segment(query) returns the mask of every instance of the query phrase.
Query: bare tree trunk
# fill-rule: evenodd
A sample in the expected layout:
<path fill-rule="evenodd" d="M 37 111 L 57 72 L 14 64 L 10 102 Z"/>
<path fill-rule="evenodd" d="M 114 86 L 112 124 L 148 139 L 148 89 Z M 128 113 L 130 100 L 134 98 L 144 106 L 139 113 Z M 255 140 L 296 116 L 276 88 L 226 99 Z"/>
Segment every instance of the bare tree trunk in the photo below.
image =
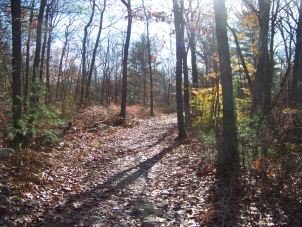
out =
<path fill-rule="evenodd" d="M 48 35 L 46 59 L 46 92 L 45 103 L 48 104 L 50 103 L 51 96 L 50 91 L 50 55 L 51 51 L 52 33 L 52 24 L 49 28 Z"/>
<path fill-rule="evenodd" d="M 26 43 L 26 68 L 25 75 L 23 83 L 24 83 L 23 90 L 23 106 L 25 114 L 27 112 L 28 104 L 28 97 L 29 81 L 30 63 L 30 50 L 31 34 L 33 18 L 33 14 L 35 2 L 35 0 L 32 0 L 30 16 L 29 17 L 29 26 L 28 35 Z"/>
<path fill-rule="evenodd" d="M 48 33 L 46 31 L 48 30 L 49 22 L 49 17 L 50 5 L 47 5 L 46 8 L 45 16 L 44 27 L 45 33 L 44 31 L 44 36 L 42 48 L 41 55 L 40 65 L 39 74 L 39 80 L 42 84 L 43 78 L 44 65 L 45 57 L 45 52 L 47 44 L 47 39 Z"/>
<path fill-rule="evenodd" d="M 302 84 L 301 86 L 302 80 L 302 0 L 300 0 L 300 4 L 299 15 L 297 31 L 296 36 L 296 41 L 295 54 L 293 70 L 293 77 L 290 94 L 290 106 L 292 107 L 296 107 L 301 106 L 302 102 Z"/>
<path fill-rule="evenodd" d="M 264 111 L 264 115 L 266 116 L 270 114 L 273 107 L 271 103 L 273 77 L 274 69 L 274 64 L 275 66 L 274 59 L 275 56 L 274 51 L 274 42 L 276 30 L 277 15 L 278 15 L 280 7 L 280 0 L 275 0 L 277 1 L 272 1 L 273 3 L 272 9 L 274 9 L 274 12 L 272 13 L 271 22 L 270 35 L 269 60 L 268 78 L 266 81 L 265 88 L 266 96 L 265 94 L 266 100 L 263 101 L 265 106 Z"/>
<path fill-rule="evenodd" d="M 46 4 L 46 0 L 41 0 L 38 18 L 37 30 L 36 43 L 36 47 L 34 61 L 33 65 L 32 86 L 30 100 L 30 110 L 31 116 L 29 120 L 29 124 L 30 130 L 29 137 L 32 137 L 33 131 L 34 116 L 36 113 L 39 100 L 39 94 L 40 88 L 39 90 L 40 83 L 38 75 L 39 75 L 39 69 L 40 59 L 41 47 L 42 31 L 43 17 Z"/>
<path fill-rule="evenodd" d="M 231 28 L 228 24 L 227 26 L 232 33 L 234 37 L 237 53 L 239 56 L 243 69 L 244 69 L 245 77 L 247 79 L 249 90 L 250 88 L 251 96 L 254 97 L 253 87 L 253 83 L 248 71 L 248 69 L 243 55 L 242 52 L 237 35 L 235 29 Z"/>
<path fill-rule="evenodd" d="M 178 139 L 182 139 L 186 137 L 186 133 L 184 121 L 183 110 L 183 106 L 182 85 L 182 73 L 183 65 L 184 39 L 182 30 L 183 22 L 182 24 L 183 18 L 183 0 L 180 0 L 180 7 L 178 1 L 179 0 L 173 0 L 174 21 L 176 33 L 176 95 L 177 109 L 178 131 Z"/>
<path fill-rule="evenodd" d="M 154 116 L 154 99 L 153 95 L 154 91 L 153 84 L 152 67 L 151 59 L 152 59 L 151 53 L 150 42 L 149 24 L 149 19 L 146 12 L 144 0 L 142 0 L 143 7 L 144 11 L 144 13 L 146 20 L 147 39 L 148 57 L 149 74 L 150 90 L 150 116 Z"/>
<path fill-rule="evenodd" d="M 218 152 L 218 159 L 225 167 L 230 168 L 237 168 L 239 165 L 239 157 L 237 139 L 237 134 L 235 113 L 234 108 L 233 95 L 232 72 L 230 60 L 230 56 L 228 40 L 227 31 L 227 17 L 225 4 L 225 0 L 214 0 L 214 9 L 216 25 L 216 34 L 218 47 L 220 74 L 222 86 L 223 106 L 223 136 L 225 148 L 223 152 Z"/>
<path fill-rule="evenodd" d="M 193 10 L 192 5 L 192 1 L 189 1 L 189 8 L 191 12 L 191 15 L 190 19 L 191 25 L 190 25 L 188 30 L 189 40 L 189 45 L 188 43 L 191 53 L 191 60 L 192 74 L 192 78 L 193 88 L 197 88 L 198 86 L 198 73 L 197 69 L 196 50 L 196 26 L 192 23 L 196 20 L 193 18 L 195 18 L 196 12 Z M 196 21 L 199 21 L 199 16 L 198 14 L 198 18 Z M 187 18 L 189 22 L 189 18 L 187 16 Z"/>
<path fill-rule="evenodd" d="M 126 40 L 124 48 L 124 53 L 122 65 L 123 67 L 122 87 L 122 93 L 121 110 L 120 115 L 121 123 L 124 123 L 126 118 L 126 112 L 127 92 L 127 75 L 128 59 L 129 49 L 131 33 L 132 23 L 132 17 L 131 0 L 127 0 L 129 1 L 127 3 L 126 0 L 121 0 L 124 5 L 126 6 L 128 14 L 127 16 L 128 20 L 127 31 Z"/>
<path fill-rule="evenodd" d="M 40 60 L 41 47 L 42 35 L 42 31 L 43 17 L 46 4 L 46 1 L 48 0 L 41 0 L 38 18 L 37 31 L 36 42 L 36 46 L 34 60 L 33 66 L 32 85 L 32 92 L 30 102 L 31 100 L 31 107 L 33 107 L 38 103 L 39 99 L 39 94 L 38 83 L 40 82 L 38 77 Z"/>
<path fill-rule="evenodd" d="M 269 63 L 268 44 L 269 22 L 271 0 L 258 0 L 259 10 L 258 12 L 250 3 L 247 3 L 252 10 L 257 14 L 258 18 L 260 31 L 259 38 L 259 57 L 257 65 L 257 71 L 255 75 L 254 86 L 253 85 L 254 93 L 252 111 L 254 112 L 257 108 L 261 108 L 261 113 L 264 117 L 264 115 L 268 115 L 270 111 L 271 101 L 271 79 L 269 73 Z"/>
<path fill-rule="evenodd" d="M 80 84 L 80 99 L 79 106 L 82 107 L 84 103 L 85 93 L 86 88 L 87 89 L 86 84 L 87 86 L 87 77 L 86 58 L 86 45 L 88 34 L 88 29 L 92 22 L 95 11 L 95 0 L 93 0 L 92 11 L 91 15 L 87 24 L 85 25 L 84 30 L 84 35 L 82 45 L 82 80 Z"/>
<path fill-rule="evenodd" d="M 21 81 L 21 67 L 22 63 L 21 46 L 21 34 L 22 36 L 21 27 L 21 0 L 11 0 L 11 5 L 12 27 L 12 69 L 13 67 L 12 74 L 12 87 L 13 91 L 12 98 L 12 116 L 14 129 L 15 133 L 14 138 L 14 144 L 19 145 L 23 139 L 20 122 L 22 115 L 22 99 L 21 90 L 22 86 Z"/>
<path fill-rule="evenodd" d="M 95 61 L 97 49 L 98 49 L 99 43 L 100 38 L 102 30 L 103 18 L 106 7 L 106 0 L 104 0 L 103 7 L 103 8 L 101 12 L 100 20 L 99 25 L 99 30 L 97 36 L 95 45 L 93 51 L 92 58 L 88 75 L 87 82 L 85 97 L 86 100 L 89 100 L 90 88 L 91 81 L 94 68 Z"/>
<path fill-rule="evenodd" d="M 189 80 L 187 58 L 187 53 L 184 46 L 183 51 L 183 64 L 184 82 L 184 102 L 185 120 L 185 124 L 188 128 L 189 127 L 191 123 L 190 122 L 190 103 L 189 86 Z"/>
<path fill-rule="evenodd" d="M 68 38 L 69 32 L 68 30 L 69 26 L 67 26 L 65 30 L 65 39 L 63 47 L 60 58 L 58 73 L 57 78 L 56 89 L 56 93 L 55 100 L 58 101 L 60 92 L 60 83 L 62 82 L 60 82 L 62 74 L 62 70 L 63 64 L 64 54 L 65 54 L 68 42 Z"/>
<path fill-rule="evenodd" d="M 190 44 L 191 57 L 192 73 L 192 77 L 193 87 L 195 87 L 197 88 L 199 83 L 198 78 L 197 64 L 196 55 L 196 40 L 195 33 L 192 33 L 191 36 L 189 46 Z"/>

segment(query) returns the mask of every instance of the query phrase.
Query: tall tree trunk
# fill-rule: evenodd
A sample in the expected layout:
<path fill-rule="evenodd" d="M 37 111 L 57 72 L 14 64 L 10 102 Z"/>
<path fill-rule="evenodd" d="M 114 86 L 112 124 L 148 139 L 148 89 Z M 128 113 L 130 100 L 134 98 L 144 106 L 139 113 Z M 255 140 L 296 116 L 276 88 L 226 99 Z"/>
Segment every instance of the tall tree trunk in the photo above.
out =
<path fill-rule="evenodd" d="M 189 127 L 191 123 L 190 122 L 190 103 L 189 86 L 189 75 L 188 71 L 187 54 L 185 46 L 183 49 L 183 64 L 184 82 L 184 102 L 185 120 L 185 124 L 188 128 Z"/>
<path fill-rule="evenodd" d="M 104 57 L 105 61 L 103 67 L 103 79 L 101 83 L 101 92 L 100 101 L 101 105 L 108 104 L 108 103 L 104 101 L 105 99 L 105 91 L 109 89 L 108 88 L 106 89 L 107 84 L 107 80 L 109 81 L 108 75 L 109 67 L 109 60 L 110 42 L 110 37 L 108 37 L 107 44 L 107 48 L 106 53 Z"/>
<path fill-rule="evenodd" d="M 154 116 L 154 103 L 153 90 L 154 92 L 153 83 L 152 68 L 152 64 L 151 62 L 152 58 L 151 54 L 150 41 L 149 24 L 149 19 L 146 10 L 144 0 L 142 0 L 143 7 L 144 11 L 144 13 L 146 20 L 147 39 L 148 57 L 149 74 L 150 86 L 150 116 Z M 155 62 L 154 63 L 155 65 Z"/>
<path fill-rule="evenodd" d="M 91 81 L 94 68 L 96 55 L 99 44 L 99 42 L 102 30 L 103 18 L 106 7 L 106 0 L 104 0 L 102 12 L 101 10 L 101 13 L 99 25 L 99 30 L 97 36 L 95 45 L 93 51 L 92 58 L 88 75 L 87 82 L 85 97 L 86 100 L 89 100 L 90 88 Z"/>
<path fill-rule="evenodd" d="M 84 35 L 82 45 L 82 80 L 80 84 L 80 99 L 79 106 L 82 107 L 84 103 L 85 93 L 86 88 L 87 90 L 86 84 L 87 86 L 87 77 L 86 58 L 86 45 L 88 34 L 88 29 L 90 26 L 92 22 L 95 10 L 95 0 L 93 0 L 92 12 L 88 22 L 85 26 L 84 29 Z"/>
<path fill-rule="evenodd" d="M 190 125 L 190 106 L 189 87 L 189 76 L 188 69 L 187 52 L 185 44 L 185 41 L 184 41 L 183 41 L 182 56 L 183 60 L 183 65 L 184 83 L 184 104 L 185 120 L 185 124 L 188 128 Z M 181 20 L 181 34 L 183 39 L 184 40 L 185 29 L 185 25 L 184 16 L 182 13 Z M 180 4 L 181 10 L 183 13 L 184 11 L 184 1 L 181 1 L 181 6 Z"/>
<path fill-rule="evenodd" d="M 43 78 L 44 64 L 45 56 L 45 52 L 47 44 L 47 40 L 48 34 L 47 32 L 49 24 L 49 17 L 50 5 L 47 5 L 46 8 L 45 16 L 44 29 L 45 30 L 41 54 L 40 66 L 39 75 L 39 80 L 42 84 Z"/>
<path fill-rule="evenodd" d="M 266 95 L 265 96 L 266 100 L 264 100 L 264 116 L 269 116 L 273 107 L 271 103 L 271 98 L 273 78 L 274 68 L 275 64 L 274 63 L 274 55 L 275 57 L 274 50 L 274 42 L 276 30 L 276 24 L 278 17 L 277 18 L 280 8 L 280 0 L 275 0 L 277 1 L 273 1 L 273 5 L 272 8 L 273 10 L 271 18 L 270 38 L 270 42 L 269 51 L 270 52 L 269 57 L 269 63 L 268 76 L 267 74 L 268 79 L 266 81 L 265 87 L 265 91 Z"/>
<path fill-rule="evenodd" d="M 33 14 L 35 2 L 35 0 L 32 0 L 31 7 L 31 9 L 29 19 L 29 26 L 28 35 L 26 43 L 26 59 L 25 74 L 23 84 L 24 84 L 23 89 L 23 106 L 25 114 L 27 112 L 28 104 L 28 96 L 29 82 L 30 64 L 30 49 L 31 35 L 33 18 Z"/>
<path fill-rule="evenodd" d="M 193 87 L 197 88 L 198 86 L 199 81 L 198 80 L 197 62 L 196 57 L 196 41 L 195 32 L 193 32 L 192 34 L 191 32 L 191 36 L 189 45 L 191 53 L 191 57 L 192 73 L 192 77 Z"/>
<path fill-rule="evenodd" d="M 253 86 L 251 77 L 250 77 L 248 69 L 243 55 L 242 52 L 237 35 L 235 29 L 232 28 L 228 25 L 227 25 L 229 29 L 232 33 L 234 37 L 237 53 L 238 54 L 242 65 L 244 70 L 245 76 L 248 82 L 248 85 L 252 95 L 253 97 Z"/>
<path fill-rule="evenodd" d="M 127 75 L 128 59 L 129 49 L 131 33 L 132 23 L 132 17 L 131 0 L 128 0 L 128 2 L 124 1 L 126 0 L 121 0 L 124 5 L 126 6 L 127 10 L 127 16 L 128 20 L 127 31 L 126 40 L 124 48 L 124 54 L 122 64 L 123 69 L 122 80 L 122 91 L 121 110 L 120 115 L 121 123 L 125 123 L 124 122 L 126 118 L 126 112 L 127 92 Z"/>
<path fill-rule="evenodd" d="M 68 82 L 70 79 L 70 71 L 72 70 L 64 68 L 64 72 L 61 84 L 60 94 L 62 102 L 63 103 L 65 102 L 67 94 L 68 88 Z M 69 67 L 72 64 L 71 61 L 67 60 L 69 59 L 70 47 L 69 43 L 68 42 L 66 49 L 65 63 L 69 62 Z"/>
<path fill-rule="evenodd" d="M 30 104 L 30 112 L 31 116 L 29 120 L 29 126 L 30 128 L 29 137 L 33 137 L 33 124 L 35 119 L 34 115 L 36 114 L 39 100 L 39 89 L 40 83 L 38 75 L 39 75 L 39 69 L 40 57 L 41 47 L 42 31 L 43 17 L 46 4 L 46 0 L 41 0 L 38 18 L 37 29 L 36 42 L 36 46 L 34 60 L 33 66 L 32 83 L 31 89 Z"/>
<path fill-rule="evenodd" d="M 191 11 L 191 15 L 190 20 L 187 18 L 190 22 L 191 24 L 189 27 L 188 31 L 189 39 L 189 46 L 191 54 L 191 60 L 192 74 L 192 78 L 193 88 L 197 88 L 198 86 L 198 73 L 197 69 L 196 50 L 196 30 L 195 19 L 194 19 L 196 14 L 194 13 L 197 13 L 193 10 L 192 5 L 192 1 L 189 1 L 189 8 Z M 196 21 L 199 21 L 199 15 L 198 18 Z"/>
<path fill-rule="evenodd" d="M 301 86 L 302 80 L 302 0 L 300 0 L 299 16 L 296 37 L 296 41 L 295 54 L 293 70 L 293 77 L 290 94 L 290 106 L 294 108 L 296 108 L 302 105 L 302 84 Z"/>
<path fill-rule="evenodd" d="M 48 104 L 50 103 L 51 96 L 50 91 L 50 61 L 52 37 L 52 29 L 53 29 L 52 25 L 49 26 L 48 37 L 47 45 L 46 58 L 46 91 L 45 103 Z"/>
<path fill-rule="evenodd" d="M 69 34 L 68 27 L 70 26 L 67 26 L 65 30 L 65 39 L 62 50 L 59 63 L 59 67 L 58 71 L 56 87 L 56 93 L 55 100 L 58 101 L 59 101 L 60 87 L 61 80 L 63 68 L 63 63 L 64 57 L 66 50 L 68 42 L 68 38 Z"/>
<path fill-rule="evenodd" d="M 260 17 L 264 20 L 263 31 L 266 35 L 266 43 L 263 44 L 267 46 L 262 49 L 266 48 L 264 55 L 265 60 L 266 58 L 266 64 L 263 66 L 267 69 L 265 69 L 265 74 L 263 74 L 264 78 L 263 107 L 262 105 L 263 112 L 263 116 L 267 116 L 270 115 L 271 111 L 271 97 L 272 91 L 273 69 L 273 62 L 269 61 L 272 60 L 274 56 L 273 52 L 269 53 L 269 43 L 268 45 L 269 37 L 269 28 L 270 16 L 271 0 L 263 0 L 263 2 L 261 1 L 263 5 L 264 6 L 259 5 L 260 13 Z M 273 21 L 272 24 L 272 29 L 273 29 L 271 34 L 271 46 L 272 44 L 273 46 L 274 32 L 274 25 L 275 21 Z M 272 58 L 270 58 L 270 55 L 271 55 Z M 273 49 L 270 50 L 273 51 Z M 270 47 L 273 48 L 272 46 Z"/>
<path fill-rule="evenodd" d="M 42 31 L 43 17 L 46 4 L 46 1 L 48 0 L 41 0 L 38 18 L 37 28 L 36 43 L 36 47 L 35 51 L 33 67 L 32 84 L 32 92 L 30 100 L 31 104 L 30 103 L 31 107 L 35 107 L 39 100 L 39 87 L 38 89 L 39 83 L 39 79 L 38 74 L 39 76 L 39 70 L 41 47 L 42 35 Z"/>
<path fill-rule="evenodd" d="M 48 24 L 46 32 L 47 32 L 48 36 L 46 51 L 46 70 L 45 86 L 46 90 L 45 99 L 45 104 L 49 104 L 51 100 L 50 85 L 50 68 L 51 48 L 53 36 L 54 20 L 55 12 L 57 12 L 58 4 L 59 3 L 53 0 L 46 6 L 48 7 L 52 7 L 49 10 Z"/>
<path fill-rule="evenodd" d="M 258 18 L 260 31 L 259 36 L 259 56 L 255 78 L 253 103 L 253 111 L 259 107 L 263 116 L 269 114 L 270 107 L 271 103 L 271 79 L 269 75 L 269 63 L 268 44 L 269 22 L 270 10 L 271 0 L 259 0 L 258 3 L 259 7 Z"/>
<path fill-rule="evenodd" d="M 11 5 L 12 27 L 12 88 L 13 92 L 12 97 L 12 116 L 15 133 L 14 142 L 15 145 L 19 145 L 23 139 L 22 135 L 20 122 L 22 115 L 22 104 L 21 87 L 22 89 L 21 80 L 21 66 L 22 64 L 21 47 L 21 0 L 11 0 Z"/>
<path fill-rule="evenodd" d="M 184 39 L 182 30 L 183 22 L 182 24 L 183 18 L 183 0 L 180 0 L 180 7 L 178 1 L 179 0 L 173 0 L 173 1 L 174 23 L 176 32 L 176 97 L 177 109 L 178 131 L 178 139 L 182 139 L 186 137 L 186 133 L 184 121 L 183 108 L 182 82 L 183 59 L 184 47 Z"/>
<path fill-rule="evenodd" d="M 228 42 L 227 29 L 227 17 L 225 4 L 225 0 L 214 0 L 214 8 L 216 27 L 216 33 L 218 48 L 219 60 L 220 74 L 222 86 L 223 108 L 223 135 L 225 150 L 218 153 L 218 161 L 222 163 L 226 168 L 238 167 L 239 163 L 239 159 L 237 139 L 237 133 L 233 97 L 232 70 L 231 68 L 229 46 Z"/>

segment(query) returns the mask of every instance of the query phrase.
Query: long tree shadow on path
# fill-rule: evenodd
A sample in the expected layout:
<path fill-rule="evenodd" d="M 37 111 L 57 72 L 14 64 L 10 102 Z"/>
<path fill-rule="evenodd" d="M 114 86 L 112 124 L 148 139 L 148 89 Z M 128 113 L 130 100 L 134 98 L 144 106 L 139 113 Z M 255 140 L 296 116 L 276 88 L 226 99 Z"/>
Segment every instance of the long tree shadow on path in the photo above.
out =
<path fill-rule="evenodd" d="M 127 187 L 134 183 L 138 178 L 143 177 L 147 180 L 147 175 L 151 168 L 158 162 L 167 154 L 180 145 L 181 145 L 181 141 L 174 141 L 171 145 L 163 149 L 158 153 L 152 157 L 146 160 L 141 162 L 135 166 L 124 170 L 112 175 L 104 182 L 97 185 L 89 190 L 70 196 L 66 202 L 62 205 L 55 208 L 51 210 L 46 211 L 42 218 L 37 222 L 35 222 L 36 225 L 49 226 L 62 226 L 78 224 L 81 218 L 87 219 L 87 216 L 91 215 L 91 210 L 98 207 L 99 205 L 104 203 L 108 200 L 114 196 L 123 196 L 119 194 L 122 190 L 127 191 Z M 167 136 L 166 132 L 155 144 L 160 144 Z M 72 204 L 76 204 L 74 203 L 81 204 L 75 208 Z"/>

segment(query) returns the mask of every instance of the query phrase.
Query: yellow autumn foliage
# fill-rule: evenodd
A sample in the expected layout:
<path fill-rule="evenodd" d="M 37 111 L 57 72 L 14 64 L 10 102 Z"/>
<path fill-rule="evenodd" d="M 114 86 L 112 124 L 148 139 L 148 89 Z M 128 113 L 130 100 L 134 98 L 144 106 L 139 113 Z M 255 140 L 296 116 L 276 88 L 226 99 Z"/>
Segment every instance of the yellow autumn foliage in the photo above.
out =
<path fill-rule="evenodd" d="M 193 95 L 191 103 L 194 109 L 196 110 L 197 114 L 195 121 L 195 124 L 201 125 L 205 127 L 212 127 L 213 123 L 214 123 L 222 117 L 222 96 L 220 90 L 221 92 L 221 85 L 219 85 L 218 92 L 216 87 L 205 88 L 195 89 L 192 91 Z M 218 93 L 220 95 L 217 95 L 217 91 Z"/>

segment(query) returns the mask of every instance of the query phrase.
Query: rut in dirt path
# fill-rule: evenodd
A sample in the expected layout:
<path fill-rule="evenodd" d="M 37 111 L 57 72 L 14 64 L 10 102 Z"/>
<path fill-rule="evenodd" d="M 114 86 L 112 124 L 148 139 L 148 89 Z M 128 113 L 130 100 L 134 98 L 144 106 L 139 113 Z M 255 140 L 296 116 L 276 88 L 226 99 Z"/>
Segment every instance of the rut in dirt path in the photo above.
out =
<path fill-rule="evenodd" d="M 134 128 L 124 128 L 108 134 L 102 140 L 104 143 L 97 148 L 95 152 L 109 150 L 115 155 L 108 159 L 98 162 L 93 165 L 81 164 L 82 168 L 86 170 L 85 176 L 80 183 L 86 186 L 87 190 L 69 197 L 65 204 L 58 206 L 54 209 L 47 212 L 39 224 L 56 225 L 77 225 L 88 226 L 92 225 L 103 226 L 113 226 L 119 223 L 117 226 L 127 226 L 131 225 L 135 226 L 140 224 L 143 218 L 151 215 L 158 216 L 163 213 L 163 208 L 159 207 L 155 208 L 153 203 L 148 202 L 148 196 L 146 192 L 150 186 L 150 182 L 165 171 L 164 166 L 156 166 L 167 154 L 172 152 L 176 148 L 180 146 L 180 142 L 174 141 L 176 134 L 176 118 L 166 116 L 163 118 L 154 118 L 140 121 Z"/>

